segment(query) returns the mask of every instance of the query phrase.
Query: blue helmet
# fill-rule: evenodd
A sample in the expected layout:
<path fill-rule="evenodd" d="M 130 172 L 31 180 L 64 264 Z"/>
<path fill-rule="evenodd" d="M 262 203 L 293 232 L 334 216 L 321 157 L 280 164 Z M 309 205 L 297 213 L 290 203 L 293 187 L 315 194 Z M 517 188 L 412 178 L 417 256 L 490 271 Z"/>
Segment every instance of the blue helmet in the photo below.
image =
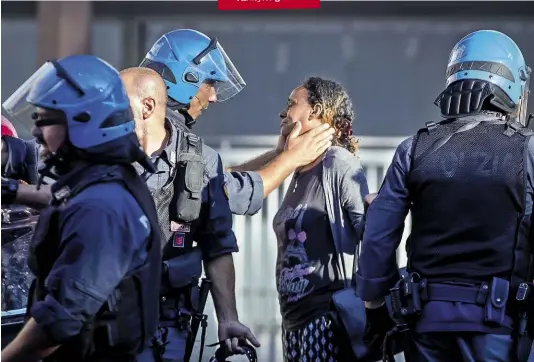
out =
<path fill-rule="evenodd" d="M 57 124 L 66 125 L 68 142 L 63 145 L 64 156 L 83 157 L 92 162 L 123 163 L 129 164 L 137 161 L 148 170 L 153 170 L 153 166 L 142 149 L 135 133 L 133 117 L 126 92 L 117 70 L 101 59 L 90 55 L 75 55 L 45 63 L 16 91 L 1 105 L 11 117 L 16 118 L 21 122 L 26 123 L 36 116 L 36 108 L 42 108 L 61 112 L 64 117 L 57 119 L 35 120 L 35 126 L 40 127 Z"/>
<path fill-rule="evenodd" d="M 103 60 L 91 55 L 74 55 L 46 63 L 38 70 L 10 97 L 1 106 L 12 116 L 25 123 L 33 117 L 36 107 L 60 111 L 66 116 L 63 122 L 58 121 L 50 124 L 66 123 L 70 143 L 78 149 L 89 149 L 117 139 L 133 133 L 134 127 L 133 117 L 129 105 L 129 101 L 117 70 Z"/>
<path fill-rule="evenodd" d="M 188 105 L 202 84 L 207 83 L 214 86 L 218 102 L 222 102 L 232 97 L 241 91 L 247 85 L 216 38 L 211 38 L 198 31 L 189 29 L 178 29 L 165 34 L 158 39 L 146 55 L 140 66 L 151 68 L 160 74 L 167 85 L 169 98 L 184 105 Z"/>
<path fill-rule="evenodd" d="M 446 75 L 446 87 L 457 81 L 471 79 L 485 81 L 492 84 L 500 89 L 499 96 L 505 99 L 500 100 L 504 113 L 518 112 L 519 121 L 524 124 L 526 117 L 527 105 L 529 90 L 529 83 L 531 70 L 527 65 L 520 49 L 513 40 L 501 32 L 490 30 L 482 30 L 471 33 L 460 40 L 455 46 L 450 55 Z"/>

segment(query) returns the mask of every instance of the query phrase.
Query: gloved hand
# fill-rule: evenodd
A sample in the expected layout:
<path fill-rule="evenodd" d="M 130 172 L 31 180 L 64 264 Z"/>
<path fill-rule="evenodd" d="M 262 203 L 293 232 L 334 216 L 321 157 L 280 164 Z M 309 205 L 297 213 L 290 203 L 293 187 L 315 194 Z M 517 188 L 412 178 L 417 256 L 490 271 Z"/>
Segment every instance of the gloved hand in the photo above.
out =
<path fill-rule="evenodd" d="M 239 344 L 247 341 L 251 343 L 255 347 L 260 347 L 260 344 L 249 328 L 238 321 L 230 321 L 226 322 L 220 322 L 218 326 L 218 333 L 219 341 L 224 341 L 229 352 L 231 353 L 244 352 L 239 346 Z"/>
<path fill-rule="evenodd" d="M 380 307 L 375 309 L 366 309 L 366 316 L 367 322 L 364 337 L 364 341 L 369 349 L 369 360 L 382 360 L 382 346 L 387 332 L 391 330 L 395 325 L 394 321 L 390 318 L 386 303 Z"/>
<path fill-rule="evenodd" d="M 379 308 L 373 309 L 365 309 L 365 313 L 367 320 L 365 327 L 365 332 L 363 340 L 369 349 L 369 354 L 368 359 L 374 361 L 382 360 L 382 346 L 386 337 L 386 333 L 395 327 L 395 322 L 391 319 L 386 303 Z M 395 344 L 393 348 L 393 354 L 401 353 L 403 345 L 401 344 Z"/>
<path fill-rule="evenodd" d="M 226 362 L 226 358 L 227 358 L 233 355 L 245 355 L 250 362 L 257 362 L 257 354 L 254 348 L 247 343 L 239 341 L 239 348 L 241 352 L 231 353 L 224 342 L 222 342 L 212 345 L 208 345 L 211 347 L 217 345 L 221 345 L 216 351 L 214 355 L 210 360 L 210 362 Z"/>
<path fill-rule="evenodd" d="M 377 196 L 379 194 L 375 193 L 371 193 L 364 197 L 364 212 L 366 212 L 369 207 L 374 200 Z"/>

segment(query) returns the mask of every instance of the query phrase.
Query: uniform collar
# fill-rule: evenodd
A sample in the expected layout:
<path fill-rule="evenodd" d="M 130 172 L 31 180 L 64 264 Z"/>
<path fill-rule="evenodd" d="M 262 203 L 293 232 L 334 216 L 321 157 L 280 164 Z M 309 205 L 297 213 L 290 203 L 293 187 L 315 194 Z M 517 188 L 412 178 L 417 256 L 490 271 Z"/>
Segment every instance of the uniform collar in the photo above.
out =
<path fill-rule="evenodd" d="M 504 115 L 498 112 L 484 111 L 473 115 L 469 115 L 462 117 L 461 117 L 457 119 L 463 122 L 474 122 L 493 121 L 493 122 L 497 121 L 501 121 L 505 124 Z"/>
<path fill-rule="evenodd" d="M 63 199 L 69 196 L 72 190 L 76 188 L 81 182 L 87 182 L 89 178 L 100 178 L 104 176 L 107 169 L 115 165 L 95 164 L 81 160 L 75 162 L 67 173 L 63 174 L 56 182 L 51 185 L 51 191 L 54 199 L 59 200 Z"/>
<path fill-rule="evenodd" d="M 185 132 L 191 132 L 192 128 L 197 121 L 191 117 L 186 111 L 185 109 L 179 110 L 174 110 L 168 107 L 167 106 L 166 113 L 166 118 L 170 120 L 174 125 Z"/>
<path fill-rule="evenodd" d="M 171 163 L 172 167 L 176 161 L 176 151 L 178 140 L 178 130 L 174 123 L 167 118 L 165 120 L 165 129 L 170 133 L 170 137 L 165 147 L 159 157 L 166 157 L 166 161 Z"/>

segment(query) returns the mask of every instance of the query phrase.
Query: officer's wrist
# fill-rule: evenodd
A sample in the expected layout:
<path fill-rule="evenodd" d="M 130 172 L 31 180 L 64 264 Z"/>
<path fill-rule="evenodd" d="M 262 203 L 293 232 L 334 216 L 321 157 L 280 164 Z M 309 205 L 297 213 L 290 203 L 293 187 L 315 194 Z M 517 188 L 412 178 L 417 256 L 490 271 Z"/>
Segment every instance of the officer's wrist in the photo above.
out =
<path fill-rule="evenodd" d="M 374 301 L 367 302 L 366 300 L 365 304 L 365 308 L 370 309 L 377 309 L 381 307 L 385 304 L 385 300 L 383 299 Z"/>

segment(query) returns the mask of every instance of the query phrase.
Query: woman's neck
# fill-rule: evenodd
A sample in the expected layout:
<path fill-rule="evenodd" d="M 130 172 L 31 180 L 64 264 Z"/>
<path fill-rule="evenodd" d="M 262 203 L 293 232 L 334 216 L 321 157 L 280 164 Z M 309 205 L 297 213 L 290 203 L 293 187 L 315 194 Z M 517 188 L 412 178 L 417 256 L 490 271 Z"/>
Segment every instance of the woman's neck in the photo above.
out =
<path fill-rule="evenodd" d="M 299 173 L 305 172 L 313 168 L 319 164 L 320 163 L 321 163 L 324 157 L 324 155 L 326 152 L 325 150 L 325 153 L 321 154 L 317 159 L 310 163 L 304 166 L 302 166 L 296 169 L 296 172 Z"/>

